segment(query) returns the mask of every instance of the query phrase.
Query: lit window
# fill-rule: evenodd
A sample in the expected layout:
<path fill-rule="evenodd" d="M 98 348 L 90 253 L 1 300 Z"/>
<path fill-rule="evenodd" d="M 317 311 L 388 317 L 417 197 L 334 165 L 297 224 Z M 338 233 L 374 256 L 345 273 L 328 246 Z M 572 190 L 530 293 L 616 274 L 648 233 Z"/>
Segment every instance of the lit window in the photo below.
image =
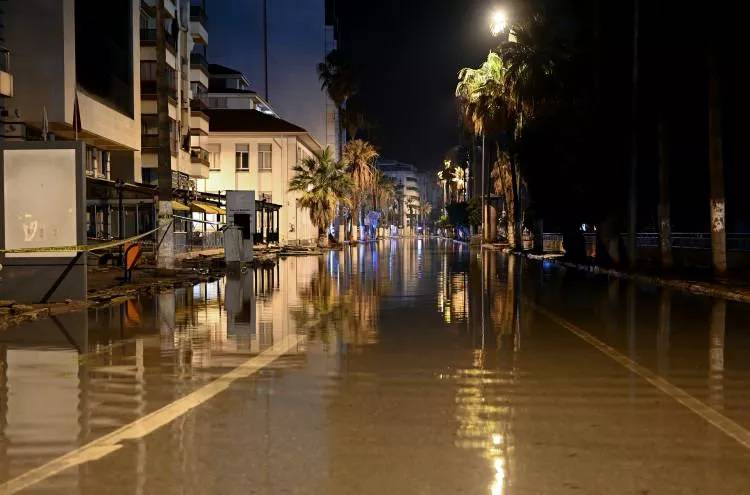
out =
<path fill-rule="evenodd" d="M 258 169 L 262 171 L 268 171 L 272 170 L 272 145 L 265 143 L 258 145 Z"/>
<path fill-rule="evenodd" d="M 245 171 L 249 170 L 249 144 L 236 144 L 236 169 Z"/>

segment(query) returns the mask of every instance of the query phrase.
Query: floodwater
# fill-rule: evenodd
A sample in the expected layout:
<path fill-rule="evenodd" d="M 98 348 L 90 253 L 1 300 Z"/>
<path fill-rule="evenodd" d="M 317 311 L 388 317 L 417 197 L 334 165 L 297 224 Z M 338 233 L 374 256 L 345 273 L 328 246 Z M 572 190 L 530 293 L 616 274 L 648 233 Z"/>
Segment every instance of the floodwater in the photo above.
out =
<path fill-rule="evenodd" d="M 657 494 L 750 493 L 750 310 L 746 306 L 652 288 L 475 250 L 448 241 L 411 239 L 363 245 L 318 257 L 288 258 L 273 268 L 251 271 L 172 292 L 137 298 L 123 305 L 40 321 L 0 333 L 0 493 L 169 494 L 554 494 L 558 493 Z"/>

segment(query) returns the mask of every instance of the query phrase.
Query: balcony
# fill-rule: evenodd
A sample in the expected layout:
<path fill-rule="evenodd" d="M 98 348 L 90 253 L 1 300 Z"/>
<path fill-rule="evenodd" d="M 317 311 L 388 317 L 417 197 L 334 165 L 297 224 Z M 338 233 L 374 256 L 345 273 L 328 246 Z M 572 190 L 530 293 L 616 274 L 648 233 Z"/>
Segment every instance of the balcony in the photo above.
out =
<path fill-rule="evenodd" d="M 141 4 L 142 8 L 150 14 L 154 18 L 156 14 L 155 6 L 156 7 L 157 0 L 141 0 Z M 165 15 L 169 18 L 173 18 L 175 15 L 177 9 L 174 0 L 164 0 Z"/>
<path fill-rule="evenodd" d="M 141 46 L 156 46 L 156 28 L 141 28 L 140 30 L 140 36 Z M 176 55 L 177 51 L 177 43 L 176 38 L 171 34 L 165 31 L 165 43 L 168 50 L 170 50 L 173 55 Z"/>
<path fill-rule="evenodd" d="M 208 44 L 207 21 L 207 15 L 204 7 L 199 5 L 192 5 L 190 8 L 190 15 L 191 33 L 196 43 L 201 44 Z"/>
<path fill-rule="evenodd" d="M 155 99 L 157 95 L 157 82 L 154 80 L 141 80 L 141 95 L 143 99 Z M 168 89 L 168 95 L 172 100 L 176 101 L 177 97 L 177 92 L 176 81 L 171 80 Z"/>
<path fill-rule="evenodd" d="M 201 53 L 191 53 L 190 58 L 191 69 L 198 69 L 203 71 L 207 76 L 209 73 L 208 66 L 208 62 L 205 55 Z"/>
<path fill-rule="evenodd" d="M 142 152 L 149 153 L 158 153 L 159 141 L 159 136 L 155 134 L 143 134 L 141 137 L 141 148 Z M 170 149 L 172 156 L 177 156 L 179 149 L 177 140 L 174 138 L 170 140 Z"/>
<path fill-rule="evenodd" d="M 209 152 L 203 148 L 199 147 L 191 147 L 190 152 L 191 162 L 195 163 L 199 163 L 203 164 L 207 166 L 209 165 Z"/>
<path fill-rule="evenodd" d="M 0 96 L 12 97 L 14 92 L 13 83 L 14 82 L 12 74 L 10 72 L 10 51 L 4 47 L 0 46 Z"/>
<path fill-rule="evenodd" d="M 196 111 L 191 111 L 190 126 L 191 135 L 200 135 L 207 136 L 209 133 L 209 118 L 206 114 L 201 111 Z"/>

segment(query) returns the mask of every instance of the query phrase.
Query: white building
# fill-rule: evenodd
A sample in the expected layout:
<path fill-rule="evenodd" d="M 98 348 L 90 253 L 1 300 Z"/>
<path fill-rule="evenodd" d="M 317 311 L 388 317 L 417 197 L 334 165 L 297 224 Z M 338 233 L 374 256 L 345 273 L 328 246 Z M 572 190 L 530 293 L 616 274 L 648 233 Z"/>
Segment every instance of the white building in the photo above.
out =
<path fill-rule="evenodd" d="M 379 160 L 376 165 L 381 172 L 395 181 L 398 206 L 399 228 L 404 227 L 416 227 L 419 215 L 419 207 L 421 200 L 418 172 L 415 166 L 410 164 L 399 162 L 395 160 Z"/>
<path fill-rule="evenodd" d="M 257 199 L 281 205 L 279 216 L 279 244 L 314 243 L 318 236 L 317 229 L 310 221 L 309 212 L 298 205 L 299 193 L 288 192 L 289 181 L 294 175 L 293 167 L 305 157 L 321 151 L 321 146 L 310 133 L 300 127 L 268 114 L 250 108 L 244 109 L 207 109 L 211 122 L 211 132 L 208 139 L 210 170 L 208 179 L 198 183 L 199 190 L 212 193 L 224 192 L 228 190 L 255 190 Z"/>

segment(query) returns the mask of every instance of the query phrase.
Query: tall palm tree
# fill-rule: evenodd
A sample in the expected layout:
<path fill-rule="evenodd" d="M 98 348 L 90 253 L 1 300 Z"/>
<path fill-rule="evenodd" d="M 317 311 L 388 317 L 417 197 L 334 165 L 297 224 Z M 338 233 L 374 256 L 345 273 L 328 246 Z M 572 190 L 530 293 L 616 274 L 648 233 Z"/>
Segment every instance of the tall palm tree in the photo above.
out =
<path fill-rule="evenodd" d="M 423 229 L 423 232 L 426 223 L 426 219 L 428 218 L 432 211 L 432 204 L 426 201 L 422 201 L 419 206 L 419 212 Z"/>
<path fill-rule="evenodd" d="M 379 155 L 374 147 L 369 142 L 358 139 L 348 142 L 344 148 L 343 157 L 343 161 L 351 178 L 352 189 L 350 198 L 353 212 L 356 217 L 357 226 L 361 225 L 363 209 L 362 206 L 363 202 L 375 186 L 375 162 Z"/>
<path fill-rule="evenodd" d="M 324 62 L 318 64 L 317 70 L 322 89 L 326 90 L 329 96 L 336 106 L 341 117 L 347 100 L 357 92 L 357 88 L 354 79 L 352 71 L 342 54 L 339 50 L 333 49 L 326 57 Z M 338 135 L 341 136 L 342 123 L 342 119 L 338 118 Z M 343 153 L 343 145 L 339 139 L 339 154 Z"/>
<path fill-rule="evenodd" d="M 514 26 L 510 39 L 500 44 L 497 50 L 504 69 L 502 88 L 508 101 L 512 103 L 514 109 L 518 116 L 516 129 L 520 132 L 525 121 L 532 117 L 540 104 L 556 98 L 562 89 L 560 73 L 564 64 L 571 58 L 565 42 L 558 36 L 558 32 L 543 14 L 537 13 L 524 22 Z"/>
<path fill-rule="evenodd" d="M 164 28 L 164 21 L 166 14 L 164 0 L 156 0 L 156 59 L 157 99 L 156 103 L 158 130 L 157 168 L 159 200 L 158 205 L 158 226 L 164 229 L 157 256 L 157 269 L 170 270 L 174 268 L 175 258 L 173 232 L 171 225 L 173 221 L 172 201 L 172 191 L 171 144 L 172 137 L 170 127 L 168 95 L 169 91 L 169 75 L 166 57 L 166 34 Z"/>
<path fill-rule="evenodd" d="M 709 62 L 710 67 L 709 86 L 709 110 L 708 114 L 710 191 L 710 214 L 711 228 L 712 260 L 714 271 L 717 275 L 721 276 L 725 274 L 727 270 L 725 193 L 724 175 L 723 146 L 721 119 L 721 99 L 719 78 L 715 59 L 711 58 Z"/>
<path fill-rule="evenodd" d="M 326 148 L 324 151 L 312 157 L 307 157 L 294 167 L 295 176 L 290 180 L 289 191 L 301 193 L 300 205 L 309 210 L 311 221 L 318 229 L 320 245 L 326 246 L 328 242 L 327 229 L 335 218 L 338 203 L 344 200 L 351 192 L 351 180 L 342 161 L 334 161 L 330 148 Z"/>

